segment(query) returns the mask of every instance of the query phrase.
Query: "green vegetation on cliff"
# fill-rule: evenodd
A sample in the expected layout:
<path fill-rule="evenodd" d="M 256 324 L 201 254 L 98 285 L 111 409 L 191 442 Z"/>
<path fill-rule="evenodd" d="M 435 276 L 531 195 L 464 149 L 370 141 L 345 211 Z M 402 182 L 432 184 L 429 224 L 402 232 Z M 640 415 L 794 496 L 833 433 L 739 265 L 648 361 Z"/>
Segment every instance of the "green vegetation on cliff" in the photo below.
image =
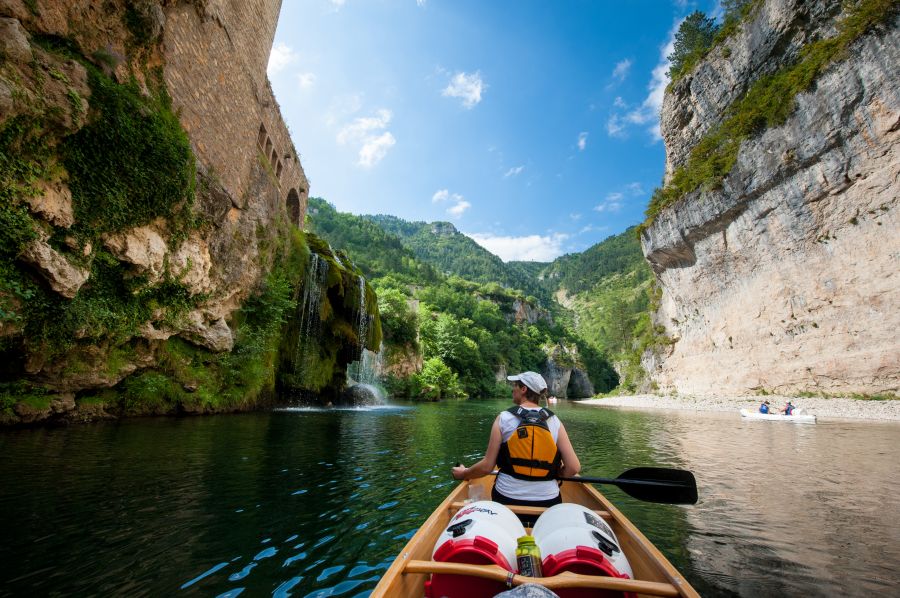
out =
<path fill-rule="evenodd" d="M 685 165 L 676 169 L 667 185 L 655 190 L 646 212 L 647 219 L 639 226 L 639 232 L 648 227 L 662 210 L 698 189 L 709 190 L 718 189 L 736 162 L 741 142 L 769 128 L 783 124 L 795 109 L 797 94 L 806 91 L 830 65 L 845 58 L 848 47 L 861 36 L 893 18 L 900 10 L 900 5 L 894 0 L 861 0 L 850 4 L 838 21 L 836 36 L 811 42 L 802 48 L 797 61 L 755 81 L 744 94 L 727 109 L 724 121 L 704 136 L 693 148 Z"/>

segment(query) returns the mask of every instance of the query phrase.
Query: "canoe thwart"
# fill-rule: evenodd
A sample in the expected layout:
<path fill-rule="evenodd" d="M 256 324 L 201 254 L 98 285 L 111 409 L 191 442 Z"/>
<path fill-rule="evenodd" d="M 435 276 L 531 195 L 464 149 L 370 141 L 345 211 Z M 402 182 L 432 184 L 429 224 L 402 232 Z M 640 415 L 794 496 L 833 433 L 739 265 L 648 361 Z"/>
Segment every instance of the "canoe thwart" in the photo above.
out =
<path fill-rule="evenodd" d="M 526 515 L 539 516 L 548 508 L 544 507 L 521 506 L 515 505 L 504 505 L 511 511 L 518 515 Z M 464 501 L 455 501 L 450 504 L 450 512 L 453 513 L 470 504 Z M 612 518 L 611 514 L 607 511 L 603 510 L 595 510 L 594 512 L 600 517 L 608 520 Z"/>
<path fill-rule="evenodd" d="M 563 588 L 591 588 L 634 593 L 652 596 L 675 597 L 682 595 L 674 585 L 666 583 L 577 574 L 568 571 L 555 576 L 538 578 L 518 575 L 512 576 L 511 585 L 516 586 L 528 583 L 535 583 L 552 590 Z M 496 565 L 477 565 L 417 560 L 411 560 L 404 567 L 403 574 L 426 574 L 459 575 L 483 578 L 506 583 L 510 572 Z"/>

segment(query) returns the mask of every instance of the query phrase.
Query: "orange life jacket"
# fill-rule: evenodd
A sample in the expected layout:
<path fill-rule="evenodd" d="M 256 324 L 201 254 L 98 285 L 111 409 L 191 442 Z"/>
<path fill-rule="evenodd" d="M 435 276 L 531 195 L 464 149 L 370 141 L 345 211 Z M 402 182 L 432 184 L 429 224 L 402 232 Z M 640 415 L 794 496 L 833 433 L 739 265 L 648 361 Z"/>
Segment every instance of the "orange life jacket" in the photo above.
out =
<path fill-rule="evenodd" d="M 501 444 L 497 461 L 500 471 L 518 479 L 530 481 L 541 481 L 555 479 L 558 475 L 561 464 L 561 454 L 546 422 L 553 416 L 552 412 L 544 408 L 537 411 L 525 409 L 518 405 L 506 410 L 519 419 L 519 425 L 507 441 Z"/>

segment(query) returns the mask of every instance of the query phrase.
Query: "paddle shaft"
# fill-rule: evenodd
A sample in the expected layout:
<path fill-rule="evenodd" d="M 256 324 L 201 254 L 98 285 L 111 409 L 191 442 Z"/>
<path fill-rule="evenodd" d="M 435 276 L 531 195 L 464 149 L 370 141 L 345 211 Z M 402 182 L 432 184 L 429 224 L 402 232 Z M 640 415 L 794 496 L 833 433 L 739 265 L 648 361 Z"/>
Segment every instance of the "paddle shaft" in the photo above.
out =
<path fill-rule="evenodd" d="M 696 504 L 698 497 L 696 482 L 692 473 L 686 470 L 663 468 L 640 467 L 628 470 L 616 478 L 582 477 L 561 477 L 556 480 L 580 483 L 607 484 L 616 486 L 632 497 L 645 501 L 666 504 Z"/>

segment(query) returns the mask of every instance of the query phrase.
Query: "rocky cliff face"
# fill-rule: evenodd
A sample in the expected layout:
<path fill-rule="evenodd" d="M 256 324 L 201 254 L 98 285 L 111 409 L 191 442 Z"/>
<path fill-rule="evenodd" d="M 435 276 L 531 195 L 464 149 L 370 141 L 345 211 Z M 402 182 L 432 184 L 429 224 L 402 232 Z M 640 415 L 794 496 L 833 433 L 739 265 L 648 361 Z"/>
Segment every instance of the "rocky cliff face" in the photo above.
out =
<path fill-rule="evenodd" d="M 675 342 L 650 372 L 661 388 L 696 394 L 751 392 L 896 393 L 900 387 L 900 344 L 896 331 L 900 325 L 898 270 L 900 255 L 897 202 L 900 192 L 900 17 L 896 12 L 881 25 L 862 34 L 799 95 L 787 121 L 743 141 L 736 162 L 719 188 L 695 191 L 661 212 L 641 236 L 642 246 L 664 292 L 657 318 Z M 841 1 L 768 0 L 728 39 L 666 93 L 662 114 L 662 131 L 667 147 L 667 177 L 687 161 L 689 151 L 726 115 L 730 105 L 756 80 L 803 58 L 802 49 L 812 41 L 834 36 L 841 26 Z"/>
<path fill-rule="evenodd" d="M 108 413 L 125 414 L 215 411 L 250 408 L 272 397 L 281 326 L 292 319 L 292 299 L 300 296 L 311 252 L 300 229 L 309 186 L 264 73 L 281 0 L 206 0 L 185 2 L 76 0 L 72 2 L 0 0 L 0 364 L 0 422 L 29 422 L 59 415 L 80 420 Z M 375 324 L 366 336 L 359 331 L 360 305 L 374 306 L 374 297 L 353 266 L 323 248 L 311 248 L 336 264 L 322 285 L 329 311 L 320 318 L 334 328 L 325 347 L 313 391 L 340 378 L 336 372 L 359 352 L 360 337 L 381 335 Z"/>

